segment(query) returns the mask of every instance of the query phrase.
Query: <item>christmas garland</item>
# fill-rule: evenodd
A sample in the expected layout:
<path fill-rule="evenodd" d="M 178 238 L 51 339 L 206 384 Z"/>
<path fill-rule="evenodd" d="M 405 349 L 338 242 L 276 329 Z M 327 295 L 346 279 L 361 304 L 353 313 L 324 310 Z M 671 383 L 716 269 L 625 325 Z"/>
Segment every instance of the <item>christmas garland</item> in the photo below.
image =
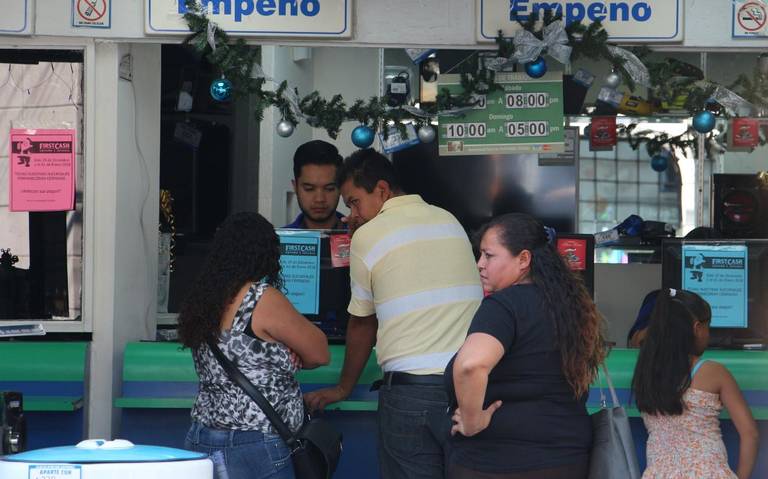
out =
<path fill-rule="evenodd" d="M 217 28 L 202 11 L 201 5 L 194 0 L 184 0 L 187 8 L 184 18 L 192 32 L 183 43 L 193 45 L 209 62 L 220 70 L 222 77 L 231 85 L 233 97 L 250 95 L 254 104 L 254 116 L 260 122 L 263 118 L 263 111 L 270 106 L 277 108 L 283 120 L 293 126 L 303 119 L 311 126 L 325 129 L 331 138 L 337 138 L 343 122 L 353 120 L 374 130 L 381 130 L 386 138 L 390 132 L 384 125 L 392 125 L 405 137 L 406 127 L 402 120 L 409 120 L 419 128 L 428 127 L 431 119 L 443 113 L 459 112 L 475 105 L 474 94 L 484 94 L 499 87 L 494 81 L 495 73 L 483 70 L 474 75 L 464 74 L 461 81 L 465 91 L 460 95 L 452 95 L 446 91 L 440 92 L 435 105 L 425 106 L 421 109 L 406 105 L 395 107 L 388 106 L 387 97 L 373 97 L 366 101 L 358 99 L 348 108 L 341 95 L 336 94 L 329 101 L 315 91 L 301 97 L 297 88 L 290 89 L 286 81 L 281 81 L 274 91 L 265 89 L 268 79 L 262 74 L 254 74 L 254 69 L 261 70 L 257 63 L 258 49 L 250 47 L 243 39 L 232 40 L 226 32 Z"/>
<path fill-rule="evenodd" d="M 291 89 L 284 80 L 273 90 L 265 88 L 272 80 L 266 77 L 257 62 L 259 51 L 240 39 L 234 41 L 207 18 L 196 0 L 184 0 L 187 8 L 184 18 L 191 32 L 184 42 L 193 46 L 215 66 L 230 85 L 234 97 L 249 95 L 254 103 L 254 116 L 262 121 L 264 108 L 275 107 L 280 113 L 288 136 L 302 119 L 312 127 L 324 128 L 330 137 L 336 139 L 344 121 L 356 121 L 368 130 L 371 143 L 374 130 L 380 130 L 386 139 L 391 124 L 405 137 L 407 120 L 421 128 L 430 128 L 431 119 L 444 114 L 460 115 L 476 104 L 475 95 L 482 95 L 501 88 L 495 81 L 495 69 L 483 67 L 473 74 L 462 73 L 461 77 L 462 93 L 453 95 L 446 89 L 439 90 L 435 104 L 416 108 L 410 105 L 389 106 L 387 97 L 372 97 L 367 100 L 357 99 L 348 107 L 341 95 L 335 95 L 329 100 L 314 91 L 302 97 L 296 88 Z M 526 21 L 518 21 L 521 28 L 512 39 L 506 39 L 500 31 L 497 40 L 499 65 L 510 62 L 523 63 L 527 69 L 530 62 L 520 62 L 521 46 L 531 47 L 518 39 L 521 33 L 534 43 L 540 43 L 537 50 L 563 61 L 563 46 L 567 49 L 565 62 L 583 57 L 596 61 L 608 61 L 632 93 L 640 80 L 658 103 L 673 104 L 679 97 L 686 96 L 684 108 L 694 117 L 694 128 L 701 133 L 709 133 L 714 126 L 714 114 L 734 115 L 736 106 L 744 104 L 768 109 L 768 73 L 756 69 L 751 80 L 742 74 L 729 89 L 705 80 L 702 72 L 696 67 L 672 58 L 656 62 L 646 61 L 651 49 L 644 47 L 623 49 L 608 42 L 608 34 L 599 20 L 585 26 L 579 21 L 564 26 L 561 13 L 554 15 L 551 10 L 544 10 L 541 17 L 531 15 Z M 674 137 L 645 131 L 640 135 L 633 133 L 633 128 L 623 127 L 619 133 L 627 136 L 634 148 L 644 141 L 650 155 L 658 154 L 665 144 L 673 148 L 696 148 L 696 141 L 686 133 Z"/>

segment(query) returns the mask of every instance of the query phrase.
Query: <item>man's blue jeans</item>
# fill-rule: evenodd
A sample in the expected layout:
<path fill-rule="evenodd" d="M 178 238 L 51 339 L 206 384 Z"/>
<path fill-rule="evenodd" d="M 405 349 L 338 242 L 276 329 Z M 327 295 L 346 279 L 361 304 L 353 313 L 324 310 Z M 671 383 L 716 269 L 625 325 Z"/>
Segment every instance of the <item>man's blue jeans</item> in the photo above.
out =
<path fill-rule="evenodd" d="M 378 419 L 379 423 L 379 458 L 381 474 L 384 479 L 434 478 L 441 479 L 445 477 L 448 441 L 451 425 L 451 421 L 447 411 L 448 405 L 448 397 L 442 385 L 382 385 L 379 391 Z"/>
<path fill-rule="evenodd" d="M 256 431 L 223 430 L 206 427 L 194 421 L 185 438 L 185 449 L 201 452 L 209 455 L 214 461 L 215 479 L 294 479 L 294 472 L 289 450 L 282 438 L 274 434 L 266 434 Z"/>

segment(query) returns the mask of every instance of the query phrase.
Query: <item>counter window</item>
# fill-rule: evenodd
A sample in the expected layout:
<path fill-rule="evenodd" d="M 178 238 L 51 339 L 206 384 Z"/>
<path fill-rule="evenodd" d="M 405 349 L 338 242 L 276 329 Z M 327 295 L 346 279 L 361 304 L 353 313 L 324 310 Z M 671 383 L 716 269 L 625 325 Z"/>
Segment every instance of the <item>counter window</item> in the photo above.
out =
<path fill-rule="evenodd" d="M 83 51 L 0 49 L 0 226 L 0 320 L 79 320 L 81 315 L 83 178 L 82 141 L 83 99 L 82 91 Z"/>

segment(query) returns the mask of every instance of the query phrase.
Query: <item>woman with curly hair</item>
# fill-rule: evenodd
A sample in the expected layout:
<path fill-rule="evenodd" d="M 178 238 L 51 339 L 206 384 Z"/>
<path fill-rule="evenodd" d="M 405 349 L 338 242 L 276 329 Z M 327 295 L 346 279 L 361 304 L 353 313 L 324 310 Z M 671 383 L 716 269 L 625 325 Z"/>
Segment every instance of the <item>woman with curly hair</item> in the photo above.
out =
<path fill-rule="evenodd" d="M 228 218 L 216 233 L 209 256 L 181 308 L 178 319 L 180 341 L 192 350 L 195 368 L 199 377 L 199 391 L 191 414 L 193 423 L 185 439 L 185 448 L 209 453 L 218 467 L 225 465 L 229 479 L 262 478 L 294 478 L 289 449 L 256 403 L 230 380 L 211 352 L 207 342 L 213 341 L 261 392 L 292 430 L 297 431 L 305 418 L 302 395 L 294 375 L 300 367 L 311 368 L 329 363 L 329 354 L 326 335 L 296 311 L 280 290 L 280 244 L 272 225 L 258 213 L 239 213 Z"/>
<path fill-rule="evenodd" d="M 475 315 L 463 345 L 446 369 L 445 376 L 449 393 L 454 399 L 452 442 L 448 471 L 448 478 L 506 478 L 573 479 L 586 478 L 592 437 L 591 421 L 585 406 L 589 388 L 605 355 L 601 319 L 584 285 L 571 271 L 552 245 L 541 223 L 526 214 L 507 214 L 493 219 L 481 228 L 478 266 L 483 287 L 488 295 Z"/>

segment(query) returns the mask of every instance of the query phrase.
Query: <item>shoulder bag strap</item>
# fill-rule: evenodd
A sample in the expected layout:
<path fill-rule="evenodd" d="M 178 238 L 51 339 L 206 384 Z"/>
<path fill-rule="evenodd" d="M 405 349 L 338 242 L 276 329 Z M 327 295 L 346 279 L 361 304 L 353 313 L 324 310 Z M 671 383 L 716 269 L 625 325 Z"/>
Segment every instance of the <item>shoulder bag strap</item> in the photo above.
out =
<path fill-rule="evenodd" d="M 606 364 L 607 363 L 603 362 L 602 366 L 605 376 L 605 378 L 609 388 L 611 397 L 613 403 L 613 407 L 621 407 L 615 390 Z"/>
<path fill-rule="evenodd" d="M 234 363 L 225 356 L 218 346 L 213 340 L 209 340 L 207 343 L 214 356 L 232 381 L 244 391 L 261 409 L 275 428 L 280 436 L 286 443 L 291 451 L 294 451 L 300 444 L 298 439 L 268 401 L 237 367 Z"/>

